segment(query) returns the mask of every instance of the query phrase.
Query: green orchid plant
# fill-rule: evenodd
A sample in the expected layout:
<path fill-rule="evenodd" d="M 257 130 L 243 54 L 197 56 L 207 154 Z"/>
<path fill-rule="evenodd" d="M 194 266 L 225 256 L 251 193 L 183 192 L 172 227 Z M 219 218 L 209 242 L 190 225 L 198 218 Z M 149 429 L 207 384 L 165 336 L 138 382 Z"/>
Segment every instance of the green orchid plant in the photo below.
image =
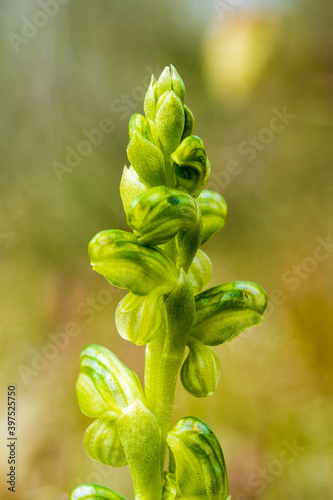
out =
<path fill-rule="evenodd" d="M 196 417 L 181 418 L 170 431 L 174 398 L 178 373 L 186 390 L 196 397 L 206 397 L 214 392 L 219 378 L 219 361 L 212 347 L 228 342 L 246 329 L 261 324 L 267 301 L 266 292 L 256 284 L 239 281 L 227 283 L 202 291 L 211 279 L 211 262 L 200 247 L 224 227 L 227 211 L 226 202 L 220 194 L 203 189 L 209 177 L 210 165 L 203 141 L 192 133 L 194 121 L 192 113 L 185 104 L 185 86 L 175 67 L 166 67 L 157 81 L 153 76 L 144 101 L 145 116 L 134 114 L 129 123 L 129 142 L 127 150 L 130 166 L 124 168 L 120 188 L 121 196 L 128 224 L 133 231 L 107 230 L 98 233 L 89 243 L 89 254 L 93 269 L 102 275 L 114 286 L 128 290 L 128 294 L 120 301 L 116 311 L 116 323 L 119 334 L 125 339 L 137 345 L 146 345 L 144 391 L 136 374 L 128 368 L 109 350 L 99 345 L 89 345 L 82 350 L 77 390 L 78 402 L 83 413 L 94 420 L 85 433 L 84 444 L 87 454 L 93 459 L 113 467 L 129 466 L 136 500 L 230 500 L 225 462 L 219 442 L 210 428 Z M 86 484 L 73 489 L 69 500 L 127 500 L 121 494 L 100 485 Z M 167 472 L 163 470 L 167 451 L 169 464 Z M 187 345 L 189 354 L 184 360 Z"/>

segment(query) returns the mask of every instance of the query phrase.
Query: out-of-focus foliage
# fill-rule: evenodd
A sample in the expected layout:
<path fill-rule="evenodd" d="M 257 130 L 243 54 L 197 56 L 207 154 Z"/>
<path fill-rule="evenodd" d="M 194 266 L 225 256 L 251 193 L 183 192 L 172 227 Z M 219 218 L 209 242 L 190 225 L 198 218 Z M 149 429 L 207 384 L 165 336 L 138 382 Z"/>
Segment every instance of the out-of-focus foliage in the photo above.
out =
<path fill-rule="evenodd" d="M 18 471 L 17 500 L 67 499 L 66 493 L 80 483 L 102 483 L 132 499 L 127 467 L 115 470 L 91 462 L 83 450 L 82 435 L 89 422 L 76 408 L 75 383 L 81 349 L 87 344 L 96 343 L 109 347 L 142 378 L 144 348 L 133 347 L 115 334 L 114 311 L 124 292 L 110 286 L 90 268 L 86 245 L 95 233 L 106 228 L 127 229 L 118 188 L 126 158 L 127 124 L 131 114 L 143 112 L 143 99 L 152 71 L 157 76 L 170 62 L 178 68 L 188 89 L 187 102 L 197 119 L 195 131 L 204 141 L 213 171 L 207 189 L 218 191 L 228 202 L 228 218 L 223 232 L 206 245 L 214 267 L 211 285 L 242 279 L 260 283 L 271 299 L 263 325 L 217 350 L 223 374 L 213 398 L 197 401 L 179 385 L 173 421 L 194 413 L 214 430 L 224 450 L 230 481 L 230 492 L 234 500 L 327 499 L 331 496 L 332 445 L 333 267 L 333 148 L 333 3 L 326 1 L 253 2 L 217 1 L 102 1 L 72 0 L 56 4 L 52 15 L 40 16 L 42 2 L 27 1 L 2 3 L 0 25 L 2 37 L 0 83 L 2 110 L 0 115 L 1 171 L 0 253 L 2 399 L 7 384 L 18 384 Z M 10 499 L 3 471 L 0 498 Z M 6 464 L 6 448 L 0 447 L 1 461 Z M 12 35 L 29 36 L 18 40 Z M 30 20 L 42 27 L 31 27 Z"/>

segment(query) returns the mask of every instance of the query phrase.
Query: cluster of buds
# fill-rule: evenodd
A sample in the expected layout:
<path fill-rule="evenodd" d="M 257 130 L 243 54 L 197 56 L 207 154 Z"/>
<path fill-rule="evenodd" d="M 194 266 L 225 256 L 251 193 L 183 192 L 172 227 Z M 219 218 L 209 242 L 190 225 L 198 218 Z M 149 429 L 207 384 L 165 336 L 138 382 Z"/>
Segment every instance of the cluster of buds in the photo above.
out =
<path fill-rule="evenodd" d="M 128 223 L 133 232 L 110 230 L 100 232 L 90 242 L 88 251 L 93 269 L 102 275 L 114 286 L 126 289 L 128 293 L 117 306 L 116 325 L 121 337 L 138 345 L 147 345 L 145 394 L 136 375 L 113 354 L 97 344 L 86 347 L 81 354 L 81 371 L 77 384 L 78 399 L 82 413 L 95 419 L 86 432 L 84 442 L 87 453 L 93 459 L 114 467 L 130 466 L 136 500 L 225 500 L 229 497 L 227 476 L 221 448 L 215 436 L 206 424 L 192 417 L 182 418 L 170 432 L 169 426 L 175 385 L 179 369 L 184 388 L 195 397 L 204 397 L 214 393 L 219 377 L 219 360 L 212 348 L 231 340 L 246 329 L 260 324 L 267 300 L 264 290 L 250 282 L 231 282 L 202 291 L 210 282 L 212 269 L 209 257 L 199 248 L 224 226 L 227 213 L 227 203 L 219 193 L 204 190 L 211 169 L 202 139 L 192 134 L 194 122 L 193 115 L 185 103 L 185 85 L 173 66 L 165 68 L 158 81 L 153 76 L 144 101 L 145 116 L 138 114 L 132 116 L 129 127 L 129 142 L 127 150 L 130 166 L 124 168 L 120 189 L 121 196 Z M 122 495 L 99 485 L 82 485 L 71 493 L 70 500 L 126 500 Z M 165 445 L 169 447 L 170 461 L 169 470 L 163 473 Z M 190 353 L 184 361 L 186 345 Z"/>

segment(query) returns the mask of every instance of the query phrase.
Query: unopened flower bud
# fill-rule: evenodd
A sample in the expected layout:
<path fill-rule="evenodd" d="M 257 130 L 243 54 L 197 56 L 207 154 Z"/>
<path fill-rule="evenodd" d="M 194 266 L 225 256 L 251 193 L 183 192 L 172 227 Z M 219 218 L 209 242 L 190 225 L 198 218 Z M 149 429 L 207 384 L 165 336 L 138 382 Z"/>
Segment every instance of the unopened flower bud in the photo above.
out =
<path fill-rule="evenodd" d="M 154 123 L 145 117 L 139 114 L 133 114 L 129 123 L 129 142 L 127 150 L 129 160 L 143 183 L 150 186 L 159 185 L 165 181 L 164 170 L 164 159 L 160 149 L 159 141 Z"/>
<path fill-rule="evenodd" d="M 165 92 L 160 98 L 156 106 L 157 111 L 156 114 L 156 127 L 159 138 L 164 154 L 171 154 L 178 146 L 180 144 L 184 129 L 185 123 L 185 117 L 183 104 L 173 91 Z"/>
<path fill-rule="evenodd" d="M 156 80 L 153 74 L 147 91 L 146 94 L 144 102 L 144 110 L 146 117 L 150 120 L 154 121 L 156 116 L 156 104 L 157 100 L 155 90 Z"/>
<path fill-rule="evenodd" d="M 193 135 L 184 139 L 176 150 L 171 154 L 171 158 L 174 163 L 174 169 L 178 186 L 182 186 L 192 195 L 198 196 L 208 179 L 210 171 L 210 164 L 208 160 L 203 142 L 199 137 Z"/>
<path fill-rule="evenodd" d="M 158 186 L 147 191 L 135 199 L 129 209 L 127 215 L 128 224 L 135 230 L 139 243 L 157 245 L 165 243 L 176 235 L 180 230 L 189 228 L 195 223 L 197 215 L 197 211 L 195 202 L 191 196 L 181 191 L 163 186 Z"/>
<path fill-rule="evenodd" d="M 184 104 L 185 100 L 185 87 L 184 83 L 182 79 L 173 65 L 169 66 L 171 67 L 166 67 L 161 74 L 156 84 L 155 89 L 157 97 L 158 99 L 166 91 L 174 91 L 175 94 Z"/>
<path fill-rule="evenodd" d="M 167 93 L 166 95 L 172 91 L 183 105 L 185 101 L 185 86 L 183 81 L 175 68 L 171 65 L 166 67 L 157 81 L 153 75 L 145 97 L 144 106 L 145 114 L 147 118 L 153 121 L 155 120 L 157 111 L 156 106 L 158 101 L 163 94 Z"/>
<path fill-rule="evenodd" d="M 198 397 L 205 397 L 214 393 L 219 379 L 219 361 L 212 348 L 206 346 L 201 342 L 190 337 L 188 344 L 190 350 L 189 354 L 184 363 L 181 370 L 181 380 L 184 387 L 191 395 Z"/>
<path fill-rule="evenodd" d="M 263 319 L 263 314 L 267 304 L 267 297 L 265 291 L 256 284 L 248 282 L 237 281 L 224 284 L 214 287 L 203 292 L 196 296 L 196 319 L 191 331 L 191 336 L 194 337 L 207 345 L 219 345 L 234 338 L 240 333 L 246 329 L 260 324 Z"/>
<path fill-rule="evenodd" d="M 163 286 L 166 291 L 172 291 L 176 285 L 178 278 L 178 274 L 175 266 L 161 249 L 156 248 L 143 245 L 139 242 L 134 234 L 119 230 L 107 230 L 99 233 L 91 240 L 88 250 L 93 269 L 104 276 L 111 283 L 117 287 L 128 289 L 137 295 L 147 295 L 156 288 Z"/>
<path fill-rule="evenodd" d="M 207 190 L 203 190 L 200 194 L 198 198 L 198 202 L 202 215 L 203 230 L 201 243 L 202 245 L 210 239 L 212 235 L 221 230 L 224 226 L 227 213 L 227 205 L 223 197 L 219 193 L 212 191 Z"/>
<path fill-rule="evenodd" d="M 181 101 L 183 103 L 185 102 L 185 98 L 186 92 L 184 83 L 182 79 L 173 65 L 170 65 L 171 72 L 172 88 L 175 94 Z"/>
<path fill-rule="evenodd" d="M 228 496 L 228 482 L 225 464 L 223 454 L 217 438 L 211 430 L 205 423 L 198 419 L 193 417 L 185 417 L 178 421 L 178 422 L 168 435 L 167 441 L 175 460 L 176 467 L 175 474 L 178 489 L 185 498 L 201 498 L 207 500 L 226 500 Z"/>
<path fill-rule="evenodd" d="M 168 91 L 168 92 L 172 90 L 172 85 L 170 68 L 168 65 L 163 71 L 160 76 L 155 86 L 155 91 L 157 99 L 159 99 L 164 93 Z"/>
<path fill-rule="evenodd" d="M 164 69 L 155 85 L 155 93 L 157 100 L 166 92 L 173 91 L 183 104 L 185 101 L 185 86 L 183 81 L 173 65 L 169 66 Z"/>

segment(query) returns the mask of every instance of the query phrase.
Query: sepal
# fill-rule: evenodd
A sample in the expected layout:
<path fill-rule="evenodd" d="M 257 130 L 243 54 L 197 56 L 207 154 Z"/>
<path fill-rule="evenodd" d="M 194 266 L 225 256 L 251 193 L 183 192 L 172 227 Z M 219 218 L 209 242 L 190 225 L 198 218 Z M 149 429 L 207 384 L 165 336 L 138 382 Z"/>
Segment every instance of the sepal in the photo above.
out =
<path fill-rule="evenodd" d="M 124 496 L 108 488 L 99 485 L 93 484 L 85 484 L 77 487 L 71 492 L 69 496 L 69 500 L 128 500 Z"/>
<path fill-rule="evenodd" d="M 191 135 L 183 140 L 176 150 L 171 155 L 178 186 L 185 188 L 187 192 L 195 196 L 198 196 L 208 179 L 210 171 L 210 164 L 207 157 L 203 141 L 197 136 Z"/>
<path fill-rule="evenodd" d="M 169 259 L 163 251 L 157 248 L 143 245 L 139 242 L 135 235 L 121 230 L 106 230 L 99 233 L 93 238 L 89 244 L 88 251 L 93 269 L 104 276 L 113 286 L 127 289 L 137 295 L 146 295 L 158 287 L 163 287 L 166 293 L 173 290 L 178 280 L 178 274 L 174 264 Z"/>
<path fill-rule="evenodd" d="M 209 282 L 211 278 L 212 274 L 212 266 L 211 262 L 209 258 L 203 251 L 199 249 L 196 254 L 189 269 L 188 277 L 193 289 L 193 293 L 196 294 L 200 292 Z"/>
<path fill-rule="evenodd" d="M 212 394 L 215 390 L 219 379 L 219 360 L 211 347 L 206 346 L 201 342 L 190 337 L 188 344 L 190 351 L 186 359 L 183 364 L 181 371 L 181 380 L 184 387 L 191 395 L 198 397 L 205 397 Z"/>
<path fill-rule="evenodd" d="M 181 191 L 164 186 L 159 186 L 150 189 L 135 199 L 128 210 L 127 217 L 128 224 L 135 231 L 140 243 L 157 245 L 165 243 L 176 235 L 180 230 L 189 228 L 195 223 L 197 216 L 197 211 L 194 199 L 189 195 Z"/>
<path fill-rule="evenodd" d="M 143 297 L 135 295 L 131 292 L 124 297 L 117 306 L 116 313 L 116 325 L 119 333 L 124 339 L 128 340 L 137 345 L 143 345 L 148 343 L 160 332 L 166 329 L 166 325 L 163 296 L 160 295 L 160 288 L 153 292 Z"/>
<path fill-rule="evenodd" d="M 217 438 L 207 425 L 199 419 L 192 417 L 185 417 L 178 422 L 168 435 L 167 442 L 175 459 L 176 467 L 175 471 L 177 486 L 182 495 L 187 499 L 192 498 L 199 498 L 209 500 L 226 500 L 228 496 L 228 482 L 225 464 L 223 454 Z"/>
<path fill-rule="evenodd" d="M 181 143 L 187 137 L 192 135 L 193 130 L 194 126 L 194 118 L 193 114 L 189 108 L 185 105 L 184 104 L 185 124 L 183 134 L 181 139 Z"/>
<path fill-rule="evenodd" d="M 117 418 L 117 414 L 112 412 L 106 412 L 100 419 L 96 419 L 87 429 L 84 438 L 84 444 L 86 452 L 92 459 L 113 467 L 121 467 L 127 465 L 126 457 L 121 443 L 118 434 L 116 422 Z"/>
<path fill-rule="evenodd" d="M 202 214 L 203 230 L 201 243 L 202 245 L 208 241 L 215 233 L 219 231 L 224 227 L 227 213 L 227 205 L 225 200 L 219 193 L 212 191 L 207 190 L 203 190 L 200 194 L 198 198 L 198 203 Z"/>
<path fill-rule="evenodd" d="M 84 348 L 81 354 L 80 367 L 80 374 L 77 383 L 77 393 L 79 405 L 83 413 L 90 417 L 99 417 L 106 411 L 111 411 L 118 414 L 135 400 L 139 399 L 143 401 L 144 398 L 140 382 L 136 374 L 128 368 L 109 350 L 99 345 L 92 344 Z"/>
<path fill-rule="evenodd" d="M 264 290 L 256 284 L 249 282 L 237 281 L 220 285 L 207 290 L 196 296 L 196 318 L 190 335 L 207 345 L 218 345 L 231 340 L 246 329 L 261 324 L 267 303 L 267 296 Z"/>

